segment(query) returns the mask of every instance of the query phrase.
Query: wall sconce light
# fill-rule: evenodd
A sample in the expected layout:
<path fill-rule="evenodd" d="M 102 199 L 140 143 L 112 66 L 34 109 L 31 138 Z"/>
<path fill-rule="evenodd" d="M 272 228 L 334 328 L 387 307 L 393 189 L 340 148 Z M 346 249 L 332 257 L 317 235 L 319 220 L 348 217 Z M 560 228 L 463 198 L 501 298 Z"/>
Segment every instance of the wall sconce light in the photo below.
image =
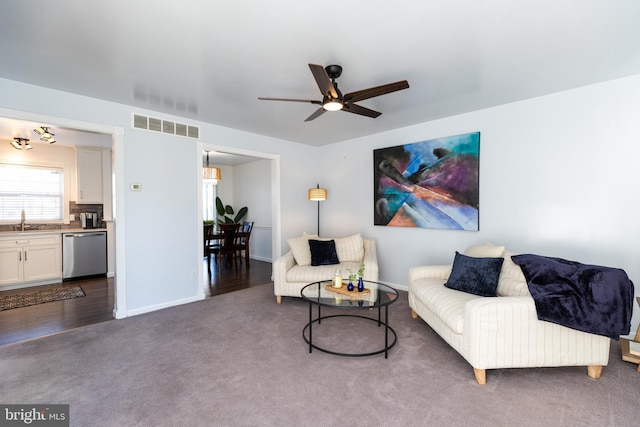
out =
<path fill-rule="evenodd" d="M 50 132 L 49 127 L 48 127 L 41 126 L 33 130 L 40 136 L 40 140 L 52 143 L 56 142 L 55 137 L 54 139 L 54 134 Z"/>
<path fill-rule="evenodd" d="M 30 150 L 33 148 L 29 143 L 29 139 L 16 137 L 13 139 L 15 140 L 10 142 L 10 145 L 19 150 Z"/>
<path fill-rule="evenodd" d="M 320 201 L 324 201 L 327 200 L 328 194 L 327 189 L 320 188 L 318 183 L 316 188 L 312 188 L 308 190 L 308 199 L 311 201 L 317 201 L 318 208 L 317 221 L 318 219 L 317 233 L 320 237 Z"/>

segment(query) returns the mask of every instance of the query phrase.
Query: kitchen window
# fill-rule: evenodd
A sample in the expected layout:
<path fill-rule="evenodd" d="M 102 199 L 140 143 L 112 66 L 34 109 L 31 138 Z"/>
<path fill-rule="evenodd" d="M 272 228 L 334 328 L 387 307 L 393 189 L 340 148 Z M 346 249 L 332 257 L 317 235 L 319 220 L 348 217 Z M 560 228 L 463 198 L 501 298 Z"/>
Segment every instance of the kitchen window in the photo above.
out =
<path fill-rule="evenodd" d="M 64 174 L 62 168 L 13 165 L 5 164 L 0 164 L 0 222 L 20 223 L 23 211 L 27 222 L 62 222 L 64 213 Z"/>

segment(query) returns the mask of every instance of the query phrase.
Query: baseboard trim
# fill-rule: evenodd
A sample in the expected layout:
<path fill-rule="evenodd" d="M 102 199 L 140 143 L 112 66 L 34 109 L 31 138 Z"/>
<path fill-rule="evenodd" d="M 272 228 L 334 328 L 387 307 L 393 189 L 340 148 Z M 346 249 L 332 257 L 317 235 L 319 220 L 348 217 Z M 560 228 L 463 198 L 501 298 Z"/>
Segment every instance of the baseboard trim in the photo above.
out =
<path fill-rule="evenodd" d="M 138 315 L 159 310 L 175 306 L 181 305 L 198 301 L 202 299 L 195 296 L 191 297 L 159 304 L 148 306 L 130 310 L 127 310 L 127 317 L 132 316 Z"/>

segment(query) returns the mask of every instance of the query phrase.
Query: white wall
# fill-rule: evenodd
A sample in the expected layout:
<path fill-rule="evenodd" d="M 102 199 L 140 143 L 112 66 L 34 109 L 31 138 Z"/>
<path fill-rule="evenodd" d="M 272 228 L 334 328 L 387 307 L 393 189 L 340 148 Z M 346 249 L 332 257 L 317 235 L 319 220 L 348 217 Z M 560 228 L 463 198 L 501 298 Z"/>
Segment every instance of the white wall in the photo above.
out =
<path fill-rule="evenodd" d="M 244 221 L 254 221 L 254 226 L 250 242 L 250 257 L 265 261 L 271 262 L 273 258 L 271 249 L 272 233 L 272 217 L 271 160 L 265 159 L 243 164 L 234 167 L 234 197 L 238 209 L 245 206 L 249 209 Z"/>
<path fill-rule="evenodd" d="M 381 281 L 407 286 L 409 267 L 424 264 L 452 263 L 455 250 L 462 251 L 469 245 L 488 241 L 505 245 L 514 251 L 566 258 L 586 263 L 622 268 L 636 284 L 636 294 L 640 295 L 640 247 L 636 240 L 640 233 L 640 192 L 638 174 L 640 149 L 640 74 L 631 77 L 449 118 L 331 145 L 323 148 L 324 162 L 328 167 L 322 179 L 330 194 L 329 201 L 323 202 L 322 227 L 335 236 L 356 232 L 377 239 Z M 398 145 L 480 130 L 480 232 L 471 232 L 373 226 L 373 149 Z M 634 332 L 640 315 L 634 301 Z"/>

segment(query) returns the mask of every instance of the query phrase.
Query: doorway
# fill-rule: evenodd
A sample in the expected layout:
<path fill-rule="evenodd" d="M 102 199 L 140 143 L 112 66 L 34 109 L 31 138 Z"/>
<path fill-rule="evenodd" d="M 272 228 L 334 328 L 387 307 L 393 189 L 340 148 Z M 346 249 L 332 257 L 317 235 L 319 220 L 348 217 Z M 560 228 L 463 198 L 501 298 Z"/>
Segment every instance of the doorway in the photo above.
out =
<path fill-rule="evenodd" d="M 211 166 L 220 167 L 222 173 L 217 192 L 224 204 L 229 199 L 233 199 L 233 206 L 238 209 L 246 205 L 249 209 L 247 218 L 254 222 L 251 240 L 253 245 L 258 245 L 258 250 L 252 250 L 252 259 L 265 262 L 271 263 L 275 255 L 280 253 L 280 156 L 272 154 L 240 149 L 232 147 L 220 146 L 199 142 L 197 149 L 200 166 L 203 159 L 199 157 L 205 152 L 209 152 Z M 203 299 L 206 295 L 205 288 L 208 276 L 204 263 L 200 262 L 199 267 L 198 293 Z M 199 205 L 204 207 L 202 167 L 200 170 L 198 185 Z M 200 242 L 198 247 L 203 248 L 204 244 L 202 233 L 203 209 L 200 208 L 198 221 Z M 225 173 L 231 175 L 229 180 L 225 181 Z M 234 196 L 225 199 L 225 194 Z M 233 172 L 234 168 L 238 171 L 236 176 Z M 203 252 L 199 254 L 201 260 L 204 255 Z"/>
<path fill-rule="evenodd" d="M 118 127 L 46 115 L 0 108 L 0 125 L 5 126 L 9 123 L 19 124 L 26 123 L 30 126 L 34 123 L 43 124 L 49 124 L 67 137 L 62 138 L 57 134 L 58 140 L 55 144 L 67 144 L 72 146 L 87 145 L 86 133 L 107 136 L 106 142 L 95 142 L 96 146 L 110 151 L 110 158 L 105 160 L 110 166 L 112 179 L 111 194 L 108 200 L 103 200 L 105 225 L 107 229 L 109 253 L 109 277 L 113 282 L 113 291 L 114 297 L 111 302 L 113 317 L 118 318 L 126 317 L 126 285 L 124 276 L 119 274 L 118 269 L 124 268 L 123 248 L 119 247 L 124 244 L 124 236 L 120 236 L 115 228 L 115 218 L 120 216 L 120 222 L 125 222 L 123 213 L 118 214 L 113 209 L 114 201 L 118 195 L 117 184 L 121 184 L 122 171 L 123 141 L 124 130 Z M 122 203 L 117 203 L 116 208 L 122 209 Z M 81 138 L 76 136 L 85 133 Z"/>

